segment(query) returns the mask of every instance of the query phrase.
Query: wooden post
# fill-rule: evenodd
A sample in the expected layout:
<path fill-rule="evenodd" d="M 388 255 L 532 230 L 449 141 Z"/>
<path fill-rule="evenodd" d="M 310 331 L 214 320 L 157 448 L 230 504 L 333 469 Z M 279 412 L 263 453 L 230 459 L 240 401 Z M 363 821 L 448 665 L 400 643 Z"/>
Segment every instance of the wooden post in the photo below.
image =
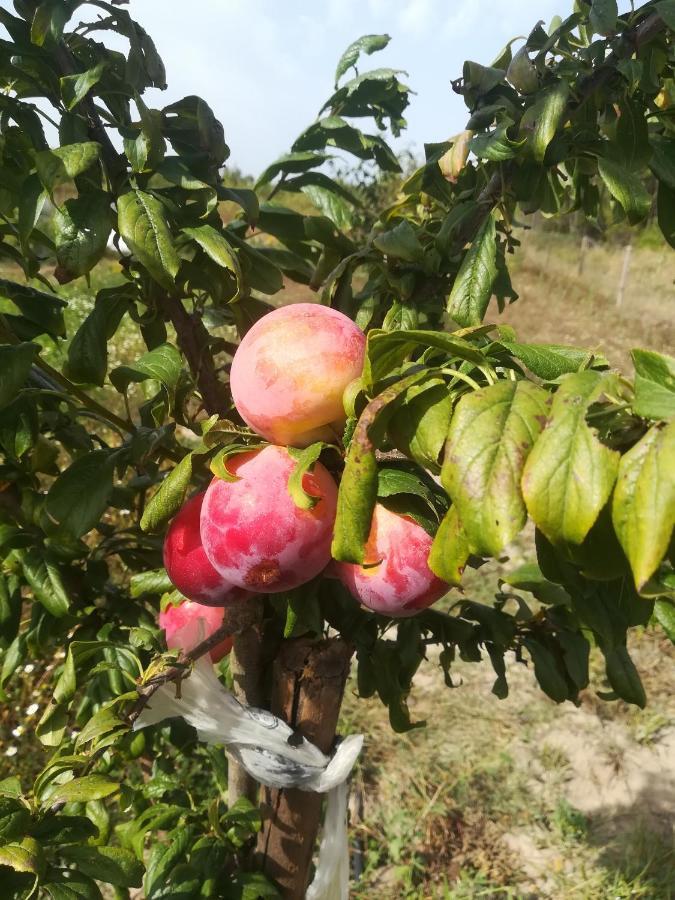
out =
<path fill-rule="evenodd" d="M 284 642 L 274 665 L 274 681 L 271 710 L 326 753 L 330 751 L 333 742 L 353 648 L 338 638 L 319 641 L 302 638 Z M 302 900 L 305 894 L 321 816 L 322 795 L 298 790 L 281 790 L 263 789 L 263 811 L 264 821 L 258 844 L 258 862 L 263 872 L 276 882 L 285 900 Z"/>
<path fill-rule="evenodd" d="M 253 597 L 244 601 L 249 616 L 240 630 L 236 632 L 233 638 L 233 646 L 230 656 L 230 668 L 233 678 L 233 694 L 242 703 L 248 706 L 263 707 L 267 706 L 264 694 L 264 666 L 262 658 L 262 641 L 263 597 Z M 244 796 L 257 806 L 259 787 L 256 781 L 236 762 L 228 756 L 228 804 L 230 808 L 240 797 Z"/>
<path fill-rule="evenodd" d="M 616 301 L 616 307 L 618 308 L 622 306 L 625 289 L 628 278 L 630 267 L 632 252 L 633 249 L 632 244 L 627 244 L 624 250 L 622 270 L 617 292 Z"/>

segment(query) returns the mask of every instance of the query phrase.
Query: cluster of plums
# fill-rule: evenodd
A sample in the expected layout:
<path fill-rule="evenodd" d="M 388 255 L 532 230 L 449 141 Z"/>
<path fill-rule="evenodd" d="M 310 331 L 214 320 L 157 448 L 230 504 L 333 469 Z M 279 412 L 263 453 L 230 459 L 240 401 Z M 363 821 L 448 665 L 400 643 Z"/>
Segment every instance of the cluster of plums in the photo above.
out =
<path fill-rule="evenodd" d="M 319 461 L 303 477 L 303 490 L 317 501 L 311 509 L 299 508 L 288 490 L 289 479 L 297 464 L 286 447 L 304 447 L 316 441 L 339 441 L 345 424 L 343 394 L 347 386 L 362 373 L 366 337 L 349 318 L 330 308 L 313 304 L 297 304 L 277 309 L 263 317 L 247 332 L 233 359 L 230 378 L 232 396 L 238 412 L 251 428 L 271 445 L 229 458 L 227 467 L 237 480 L 213 479 L 207 490 L 191 498 L 173 519 L 164 542 L 164 563 L 170 580 L 187 601 L 178 606 L 169 606 L 159 617 L 169 646 L 176 646 L 175 633 L 196 616 L 202 619 L 203 638 L 221 626 L 227 607 L 254 594 L 279 592 L 298 587 L 323 572 L 340 579 L 356 599 L 369 609 L 393 617 L 409 616 L 433 603 L 447 591 L 447 585 L 432 573 L 427 563 L 432 538 L 411 519 L 376 505 L 366 551 L 366 566 L 331 561 L 331 542 L 337 502 L 337 485 L 328 470 Z M 211 652 L 214 662 L 229 651 L 231 644 L 228 640 Z"/>

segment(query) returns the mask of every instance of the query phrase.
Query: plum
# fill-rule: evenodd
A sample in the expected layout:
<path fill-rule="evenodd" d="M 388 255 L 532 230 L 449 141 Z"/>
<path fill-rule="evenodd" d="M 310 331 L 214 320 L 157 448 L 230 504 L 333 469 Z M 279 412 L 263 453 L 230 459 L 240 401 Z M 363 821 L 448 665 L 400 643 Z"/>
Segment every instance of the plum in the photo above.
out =
<path fill-rule="evenodd" d="M 201 536 L 205 552 L 211 563 L 224 579 L 245 590 L 268 593 L 294 588 L 310 580 L 321 572 L 330 561 L 330 548 L 337 501 L 337 487 L 329 472 L 318 462 L 303 477 L 304 491 L 319 501 L 310 510 L 297 507 L 288 491 L 288 480 L 297 464 L 286 448 L 270 445 L 261 450 L 242 453 L 229 460 L 228 468 L 239 480 L 231 482 L 215 478 L 207 490 L 201 513 Z"/>
<path fill-rule="evenodd" d="M 234 586 L 220 575 L 210 563 L 203 549 L 200 532 L 200 514 L 206 492 L 201 492 L 193 497 L 184 505 L 171 522 L 164 541 L 163 555 L 164 565 L 170 580 L 182 595 L 191 600 L 210 605 L 222 605 L 242 599 L 247 595 L 239 588 Z"/>
<path fill-rule="evenodd" d="M 233 400 L 240 415 L 252 429 L 274 444 L 304 447 L 318 440 L 333 441 L 341 437 L 346 419 L 342 397 L 347 386 L 362 373 L 365 349 L 365 336 L 352 320 L 340 312 L 317 304 L 299 303 L 280 308 L 264 316 L 247 332 L 235 354 L 231 367 L 230 382 Z"/>
<path fill-rule="evenodd" d="M 225 623 L 227 612 L 227 608 L 207 606 L 187 600 L 177 605 L 169 605 L 159 616 L 159 627 L 164 630 L 168 649 L 179 649 L 187 652 L 209 637 Z M 232 637 L 227 637 L 210 651 L 211 661 L 217 663 L 231 651 L 233 642 Z"/>
<path fill-rule="evenodd" d="M 365 551 L 365 566 L 337 561 L 331 570 L 362 605 L 376 612 L 393 617 L 409 617 L 432 604 L 449 591 L 449 586 L 433 574 L 427 562 L 433 539 L 424 529 L 409 517 L 395 513 L 379 503 L 375 506 L 371 528 Z"/>

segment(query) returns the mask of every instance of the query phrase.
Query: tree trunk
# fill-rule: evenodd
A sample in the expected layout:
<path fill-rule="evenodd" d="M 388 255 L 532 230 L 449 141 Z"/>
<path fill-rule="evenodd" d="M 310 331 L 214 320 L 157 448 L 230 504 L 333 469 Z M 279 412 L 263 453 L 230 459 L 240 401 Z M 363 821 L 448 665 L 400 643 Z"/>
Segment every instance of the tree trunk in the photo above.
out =
<path fill-rule="evenodd" d="M 284 643 L 274 665 L 274 681 L 271 710 L 327 754 L 331 750 L 353 649 L 339 638 L 319 641 L 302 638 Z M 259 863 L 264 873 L 276 882 L 285 900 L 303 900 L 321 816 L 322 795 L 298 790 L 274 790 L 265 788 L 263 792 L 264 825 L 258 843 Z"/>
<path fill-rule="evenodd" d="M 233 646 L 230 656 L 230 668 L 233 678 L 233 694 L 244 705 L 257 707 L 266 707 L 264 692 L 264 667 L 262 659 L 262 645 L 263 641 L 262 624 L 264 602 L 262 597 L 254 597 L 244 601 L 251 617 L 233 637 Z M 258 784 L 239 764 L 229 757 L 228 762 L 228 805 L 232 806 L 242 796 L 246 797 L 257 806 L 259 788 Z"/>

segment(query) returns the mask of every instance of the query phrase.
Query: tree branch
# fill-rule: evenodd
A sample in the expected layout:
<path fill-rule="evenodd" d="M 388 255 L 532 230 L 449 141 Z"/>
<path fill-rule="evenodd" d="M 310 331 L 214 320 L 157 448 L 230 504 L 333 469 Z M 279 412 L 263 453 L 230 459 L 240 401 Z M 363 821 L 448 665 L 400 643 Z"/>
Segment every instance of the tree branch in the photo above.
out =
<path fill-rule="evenodd" d="M 209 334 L 198 314 L 188 313 L 179 298 L 165 294 L 162 299 L 161 304 L 174 327 L 180 348 L 187 360 L 201 394 L 204 408 L 210 415 L 214 414 L 225 415 L 228 409 L 223 384 L 219 381 L 209 346 Z"/>

